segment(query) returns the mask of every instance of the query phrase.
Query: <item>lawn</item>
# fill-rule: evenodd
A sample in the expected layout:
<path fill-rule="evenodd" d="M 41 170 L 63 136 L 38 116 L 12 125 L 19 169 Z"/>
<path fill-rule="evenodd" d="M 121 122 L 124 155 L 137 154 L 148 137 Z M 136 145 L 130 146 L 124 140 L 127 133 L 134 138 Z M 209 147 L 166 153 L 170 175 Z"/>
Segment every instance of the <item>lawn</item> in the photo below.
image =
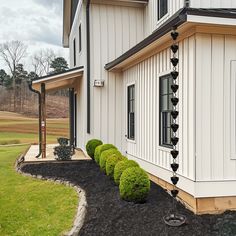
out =
<path fill-rule="evenodd" d="M 0 111 L 0 145 L 19 143 L 38 143 L 38 118 L 29 118 L 15 113 L 5 112 Z M 68 137 L 68 119 L 47 119 L 47 143 L 56 143 L 58 137 L 62 136 L 64 137 Z"/>
<path fill-rule="evenodd" d="M 7 235 L 22 236 L 26 235 L 35 236 L 42 236 L 47 235 L 54 236 L 62 235 L 63 232 L 70 230 L 77 209 L 78 199 L 77 193 L 71 188 L 61 185 L 33 179 L 19 174 L 14 170 L 14 163 L 16 159 L 27 147 L 25 146 L 20 146 L 18 147 L 1 147 L 0 150 L 0 235 L 3 236 Z"/>

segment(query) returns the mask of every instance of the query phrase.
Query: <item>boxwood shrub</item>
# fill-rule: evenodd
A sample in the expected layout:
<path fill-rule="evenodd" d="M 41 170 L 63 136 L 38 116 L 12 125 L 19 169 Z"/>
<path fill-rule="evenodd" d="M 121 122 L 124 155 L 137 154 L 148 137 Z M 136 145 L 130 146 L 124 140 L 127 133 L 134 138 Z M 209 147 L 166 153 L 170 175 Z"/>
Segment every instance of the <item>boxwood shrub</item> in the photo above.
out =
<path fill-rule="evenodd" d="M 116 149 L 109 149 L 107 150 L 106 150 L 101 153 L 99 165 L 100 165 L 100 169 L 104 172 L 106 172 L 106 163 L 107 159 L 114 155 L 120 157 L 123 155 Z"/>
<path fill-rule="evenodd" d="M 123 160 L 125 161 L 121 161 L 116 164 L 114 170 L 114 180 L 117 185 L 119 185 L 120 181 L 120 178 L 123 172 L 124 171 L 128 168 L 133 167 L 139 167 L 139 164 L 136 162 L 132 160 Z"/>
<path fill-rule="evenodd" d="M 94 157 L 97 164 L 101 163 L 100 162 L 100 157 L 102 152 L 109 149 L 117 149 L 114 145 L 110 144 L 104 144 L 96 147 Z"/>
<path fill-rule="evenodd" d="M 101 140 L 95 139 L 91 139 L 93 140 L 89 140 L 86 145 L 86 150 L 89 156 L 93 159 L 94 159 L 94 154 L 96 147 L 103 144 Z"/>
<path fill-rule="evenodd" d="M 143 202 L 145 201 L 147 197 L 150 190 L 150 182 L 149 178 L 147 174 L 144 170 L 139 167 L 130 167 L 123 172 L 121 176 L 120 181 L 119 189 L 121 198 L 127 201 L 130 201 L 138 203 Z"/>
<path fill-rule="evenodd" d="M 123 160 L 127 160 L 128 159 L 124 156 L 122 156 L 112 155 L 111 157 L 107 159 L 106 164 L 106 174 L 112 178 L 114 178 L 114 169 L 117 163 Z"/>

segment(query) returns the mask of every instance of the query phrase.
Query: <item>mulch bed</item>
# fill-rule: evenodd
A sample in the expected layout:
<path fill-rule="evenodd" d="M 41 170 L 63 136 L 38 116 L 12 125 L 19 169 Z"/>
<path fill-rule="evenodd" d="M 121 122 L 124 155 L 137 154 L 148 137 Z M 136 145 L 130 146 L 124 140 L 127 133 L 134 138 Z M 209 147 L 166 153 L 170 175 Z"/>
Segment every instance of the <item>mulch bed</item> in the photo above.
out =
<path fill-rule="evenodd" d="M 187 223 L 183 226 L 176 228 L 166 226 L 163 222 L 163 216 L 168 215 L 172 207 L 172 198 L 160 187 L 153 183 L 151 185 L 151 190 L 146 203 L 142 204 L 135 204 L 121 200 L 119 196 L 119 189 L 110 178 L 100 172 L 99 168 L 93 161 L 76 161 L 78 162 L 58 163 L 27 164 L 22 167 L 22 171 L 35 175 L 40 175 L 47 177 L 69 181 L 74 184 L 79 186 L 85 190 L 88 206 L 84 225 L 81 230 L 79 235 L 110 236 L 146 236 L 182 235 L 187 236 L 191 235 L 208 236 L 214 235 L 221 236 L 236 236 L 236 212 L 229 212 L 219 215 L 209 215 L 197 216 L 185 208 L 179 203 L 177 203 L 177 211 L 187 217 Z"/>

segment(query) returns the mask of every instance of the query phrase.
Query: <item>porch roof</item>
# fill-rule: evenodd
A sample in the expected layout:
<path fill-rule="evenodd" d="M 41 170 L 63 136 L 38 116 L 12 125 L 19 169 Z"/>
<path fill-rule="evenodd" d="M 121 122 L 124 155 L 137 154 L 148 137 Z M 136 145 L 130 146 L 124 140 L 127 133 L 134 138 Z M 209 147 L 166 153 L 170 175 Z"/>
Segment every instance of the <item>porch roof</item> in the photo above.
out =
<path fill-rule="evenodd" d="M 84 68 L 83 66 L 80 66 L 63 72 L 49 75 L 37 78 L 32 80 L 32 86 L 34 90 L 40 91 L 41 84 L 44 83 L 46 91 L 59 90 L 59 89 L 68 88 L 72 88 L 76 82 L 78 78 L 80 78 L 83 76 Z"/>

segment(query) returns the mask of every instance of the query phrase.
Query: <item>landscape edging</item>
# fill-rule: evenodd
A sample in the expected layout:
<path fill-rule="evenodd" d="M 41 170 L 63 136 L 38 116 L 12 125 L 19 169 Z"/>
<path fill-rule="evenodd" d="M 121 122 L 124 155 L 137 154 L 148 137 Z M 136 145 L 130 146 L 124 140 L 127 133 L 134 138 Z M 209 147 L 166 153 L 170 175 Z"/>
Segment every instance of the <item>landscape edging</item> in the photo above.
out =
<path fill-rule="evenodd" d="M 70 231 L 64 234 L 64 236 L 77 236 L 82 227 L 84 223 L 85 217 L 87 210 L 87 206 L 86 193 L 83 189 L 78 186 L 73 184 L 68 181 L 64 180 L 60 180 L 56 178 L 44 177 L 40 175 L 32 175 L 28 173 L 26 173 L 21 170 L 22 164 L 22 162 L 18 161 L 22 159 L 22 156 L 20 156 L 17 160 L 15 164 L 15 168 L 17 172 L 24 176 L 35 178 L 37 179 L 44 180 L 56 183 L 63 184 L 66 186 L 73 187 L 76 191 L 78 195 L 79 200 L 78 203 L 77 212 L 74 221 L 73 226 Z"/>

